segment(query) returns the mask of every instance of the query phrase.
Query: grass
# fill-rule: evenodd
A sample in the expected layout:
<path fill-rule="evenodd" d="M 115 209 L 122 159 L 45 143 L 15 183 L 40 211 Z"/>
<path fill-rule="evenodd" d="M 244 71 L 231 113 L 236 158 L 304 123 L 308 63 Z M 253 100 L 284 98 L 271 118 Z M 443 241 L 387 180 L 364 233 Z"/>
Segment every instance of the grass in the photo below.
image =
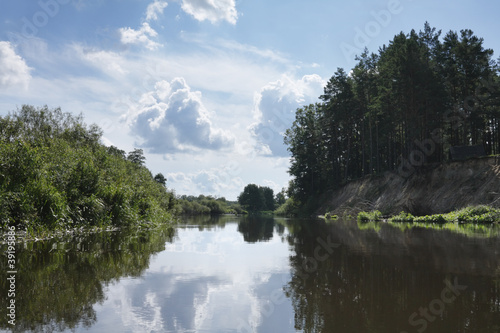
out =
<path fill-rule="evenodd" d="M 382 214 L 380 211 L 376 210 L 369 212 L 362 212 L 358 213 L 357 218 L 358 222 L 381 221 L 379 220 L 382 220 Z"/>
<path fill-rule="evenodd" d="M 389 219 L 389 222 L 413 222 L 415 218 L 412 214 L 408 213 L 406 213 L 403 211 L 399 214 L 394 216 Z"/>
<path fill-rule="evenodd" d="M 390 218 L 389 222 L 405 222 L 428 223 L 433 223 L 442 224 L 447 223 L 470 224 L 491 224 L 500 222 L 500 209 L 496 209 L 485 205 L 480 205 L 478 206 L 473 206 L 464 208 L 459 210 L 444 214 L 438 214 L 422 216 L 413 216 L 412 214 L 403 212 Z"/>
<path fill-rule="evenodd" d="M 402 212 L 388 219 L 388 222 L 411 223 L 442 224 L 448 223 L 463 224 L 491 224 L 500 222 L 500 209 L 482 205 L 463 208 L 459 210 L 444 214 L 437 214 L 421 216 L 415 216 L 410 213 Z M 357 216 L 358 222 L 380 221 L 382 218 L 382 213 L 376 210 L 375 211 L 365 212 L 360 212 Z"/>
<path fill-rule="evenodd" d="M 334 220 L 338 219 L 338 215 L 333 214 L 332 216 L 332 214 L 328 212 L 329 213 L 326 213 L 324 217 L 325 217 L 326 220 L 330 220 L 328 219 Z"/>

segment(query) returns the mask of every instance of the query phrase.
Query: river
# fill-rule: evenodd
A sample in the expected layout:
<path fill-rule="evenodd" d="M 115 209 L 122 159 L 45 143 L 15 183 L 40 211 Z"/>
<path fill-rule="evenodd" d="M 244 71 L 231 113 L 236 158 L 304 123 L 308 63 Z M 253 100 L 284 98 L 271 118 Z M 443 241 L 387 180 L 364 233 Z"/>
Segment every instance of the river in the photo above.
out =
<path fill-rule="evenodd" d="M 290 219 L 222 216 L 185 218 L 175 230 L 133 231 L 116 231 L 17 244 L 16 249 L 17 271 L 15 285 L 15 327 L 9 324 L 5 309 L 8 305 L 7 257 L 3 256 L 0 266 L 4 275 L 0 283 L 2 316 L 0 326 L 2 331 L 83 332 L 343 332 L 409 333 L 414 332 L 500 332 L 500 227 L 465 227 L 437 228 L 381 223 L 359 224 L 355 221 L 294 220 Z"/>

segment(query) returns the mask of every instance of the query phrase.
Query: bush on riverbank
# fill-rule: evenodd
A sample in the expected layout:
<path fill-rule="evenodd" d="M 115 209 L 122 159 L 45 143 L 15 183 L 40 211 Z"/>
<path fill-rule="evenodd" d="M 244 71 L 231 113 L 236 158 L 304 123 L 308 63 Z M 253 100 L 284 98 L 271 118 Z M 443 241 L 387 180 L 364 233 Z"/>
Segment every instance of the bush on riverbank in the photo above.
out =
<path fill-rule="evenodd" d="M 376 210 L 375 211 L 367 212 L 361 212 L 357 215 L 357 219 L 359 222 L 378 221 L 382 219 L 382 214 L 380 211 Z"/>
<path fill-rule="evenodd" d="M 438 214 L 422 216 L 413 216 L 412 214 L 403 212 L 389 219 L 390 222 L 406 222 L 429 223 L 436 223 L 440 224 L 447 223 L 463 223 L 486 224 L 500 222 L 500 209 L 497 209 L 483 205 L 479 205 L 465 208 L 445 214 Z"/>
<path fill-rule="evenodd" d="M 10 225 L 32 232 L 85 226 L 130 225 L 138 223 L 163 223 L 171 220 L 175 199 L 162 182 L 157 181 L 146 167 L 142 165 L 144 158 L 137 149 L 126 157 L 125 152 L 115 147 L 107 147 L 100 143 L 102 132 L 97 125 L 86 126 L 81 116 L 76 117 L 59 109 L 50 110 L 46 107 L 40 108 L 24 105 L 21 109 L 4 117 L 0 117 L 0 222 L 3 227 Z"/>
<path fill-rule="evenodd" d="M 292 199 L 294 198 L 288 198 L 284 203 L 275 210 L 275 215 L 279 216 L 288 217 L 292 217 L 297 216 L 300 209 L 299 205 Z"/>
<path fill-rule="evenodd" d="M 405 213 L 403 210 L 401 213 L 390 218 L 389 221 L 394 222 L 413 222 L 415 217 L 410 213 Z"/>

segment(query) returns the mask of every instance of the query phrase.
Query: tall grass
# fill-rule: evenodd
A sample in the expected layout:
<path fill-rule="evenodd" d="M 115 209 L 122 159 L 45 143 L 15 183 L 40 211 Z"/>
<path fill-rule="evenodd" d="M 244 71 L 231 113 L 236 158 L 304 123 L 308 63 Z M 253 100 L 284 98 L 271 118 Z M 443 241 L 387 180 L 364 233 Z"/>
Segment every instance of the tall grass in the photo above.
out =
<path fill-rule="evenodd" d="M 376 210 L 369 212 L 362 212 L 358 213 L 357 217 L 357 221 L 360 222 L 379 221 L 382 219 L 382 214 L 380 211 Z"/>
<path fill-rule="evenodd" d="M 146 167 L 128 160 L 123 152 L 114 147 L 106 147 L 100 143 L 101 130 L 95 125 L 87 126 L 80 117 L 75 117 L 68 113 L 62 113 L 59 109 L 51 110 L 45 107 L 36 109 L 30 106 L 23 106 L 21 110 L 0 119 L 0 223 L 4 226 L 13 225 L 31 232 L 86 226 L 121 226 L 142 223 L 162 223 L 170 221 L 175 203 L 174 195 L 162 184 L 156 181 Z"/>
<path fill-rule="evenodd" d="M 429 223 L 436 223 L 440 224 L 449 223 L 455 223 L 462 224 L 466 223 L 481 224 L 488 224 L 500 222 L 500 209 L 497 209 L 483 205 L 473 206 L 464 208 L 459 210 L 444 214 L 438 214 L 422 216 L 414 216 L 408 213 L 403 212 L 390 218 L 389 221 L 394 222 L 406 222 Z"/>

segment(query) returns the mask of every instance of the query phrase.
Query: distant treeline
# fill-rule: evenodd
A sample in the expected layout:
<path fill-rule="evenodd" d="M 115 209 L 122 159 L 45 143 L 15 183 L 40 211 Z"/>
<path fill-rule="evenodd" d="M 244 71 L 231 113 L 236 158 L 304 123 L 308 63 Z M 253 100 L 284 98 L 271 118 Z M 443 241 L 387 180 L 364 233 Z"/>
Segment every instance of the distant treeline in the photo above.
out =
<path fill-rule="evenodd" d="M 448 160 L 449 147 L 456 146 L 482 145 L 487 154 L 500 154 L 500 86 L 499 73 L 500 61 L 492 60 L 493 50 L 484 48 L 483 39 L 475 36 L 471 30 L 450 31 L 441 39 L 441 33 L 426 23 L 423 31 L 397 34 L 389 44 L 381 47 L 378 53 L 369 53 L 366 49 L 357 59 L 357 64 L 349 73 L 339 68 L 326 85 L 320 103 L 305 106 L 296 110 L 296 118 L 291 128 L 286 131 L 285 141 L 292 156 L 289 172 L 293 177 L 288 190 L 296 204 L 314 206 L 320 196 L 329 190 L 336 189 L 350 180 L 391 170 L 399 172 L 401 176 L 407 176 L 425 164 L 442 162 Z"/>
<path fill-rule="evenodd" d="M 212 215 L 231 214 L 241 214 L 245 213 L 242 207 L 236 202 L 228 201 L 223 197 L 218 198 L 211 196 L 200 195 L 196 197 L 192 195 L 183 195 L 177 197 L 177 205 L 176 207 L 178 212 L 183 215 L 199 215 L 208 214 Z"/>
<path fill-rule="evenodd" d="M 265 186 L 259 186 L 255 184 L 248 184 L 240 194 L 238 197 L 238 203 L 248 211 L 251 212 L 264 212 L 262 211 L 272 212 L 285 202 L 285 189 L 283 189 L 275 195 L 273 190 L 269 187 Z"/>
<path fill-rule="evenodd" d="M 120 226 L 144 223 L 170 223 L 176 199 L 172 193 L 166 189 L 166 178 L 161 174 L 154 175 L 143 165 L 145 159 L 140 149 L 136 149 L 128 154 L 113 146 L 107 147 L 100 143 L 102 132 L 97 125 L 86 125 L 81 116 L 76 117 L 59 109 L 37 108 L 25 105 L 20 109 L 0 119 L 0 224 L 4 227 L 8 225 L 32 232 L 86 226 Z"/>
<path fill-rule="evenodd" d="M 231 214 L 244 214 L 262 212 L 272 212 L 285 202 L 285 189 L 275 195 L 273 190 L 269 187 L 252 184 L 248 184 L 239 195 L 237 201 L 229 201 L 222 197 L 219 198 L 211 196 L 199 195 L 198 197 L 190 195 L 177 196 L 177 211 L 184 215 L 199 215 L 208 214 L 212 215 Z"/>

